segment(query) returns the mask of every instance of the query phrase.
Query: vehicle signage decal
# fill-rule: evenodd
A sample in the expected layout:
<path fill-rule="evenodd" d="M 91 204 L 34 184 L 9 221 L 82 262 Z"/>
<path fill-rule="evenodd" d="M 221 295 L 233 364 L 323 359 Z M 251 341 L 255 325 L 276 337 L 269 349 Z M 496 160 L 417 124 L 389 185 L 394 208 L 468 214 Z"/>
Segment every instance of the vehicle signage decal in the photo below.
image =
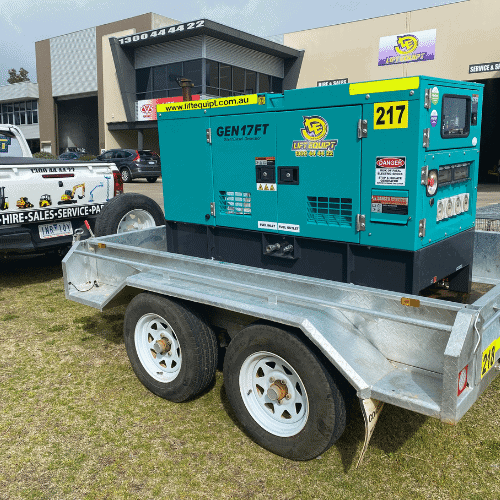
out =
<path fill-rule="evenodd" d="M 284 223 L 278 223 L 278 230 L 283 231 L 299 233 L 300 231 L 300 225 Z"/>
<path fill-rule="evenodd" d="M 381 213 L 397 215 L 408 215 L 408 198 L 406 197 L 388 196 L 372 195 L 371 204 L 371 213 Z"/>
<path fill-rule="evenodd" d="M 349 95 L 355 95 L 372 94 L 376 93 L 398 91 L 411 90 L 419 88 L 419 77 L 409 77 L 405 78 L 401 78 L 388 80 L 383 80 L 350 84 L 349 89 Z"/>
<path fill-rule="evenodd" d="M 329 128 L 328 122 L 323 117 L 316 115 L 311 116 L 303 116 L 303 127 L 300 131 L 304 140 L 297 140 L 293 141 L 291 150 L 295 152 L 295 156 L 326 157 L 333 157 L 335 149 L 338 143 L 338 139 L 327 139 Z"/>
<path fill-rule="evenodd" d="M 266 135 L 269 125 L 270 124 L 267 123 L 263 124 L 256 124 L 234 125 L 220 126 L 215 130 L 218 137 L 224 137 L 224 141 L 232 141 L 255 140 L 260 140 L 261 136 Z"/>
<path fill-rule="evenodd" d="M 157 120 L 157 104 L 170 103 L 183 102 L 183 96 L 175 96 L 177 97 L 162 98 L 143 100 L 136 101 L 136 115 L 138 121 L 146 121 Z M 200 100 L 200 95 L 196 94 L 197 95 L 192 95 L 192 100 L 196 101 Z"/>
<path fill-rule="evenodd" d="M 500 337 L 495 340 L 483 351 L 482 355 L 482 359 L 481 380 L 487 372 L 492 368 L 495 362 L 496 354 L 500 348 Z"/>
<path fill-rule="evenodd" d="M 258 104 L 258 95 L 256 94 L 249 95 L 230 97 L 193 101 L 185 101 L 177 103 L 163 103 L 157 105 L 157 113 L 166 112 L 213 109 L 226 107 L 247 105 Z"/>
<path fill-rule="evenodd" d="M 374 103 L 374 130 L 408 128 L 408 101 L 397 101 L 395 102 Z"/>
<path fill-rule="evenodd" d="M 267 229 L 276 230 L 277 228 L 277 224 L 276 222 L 262 221 L 258 221 L 258 228 L 261 229 Z"/>
<path fill-rule="evenodd" d="M 433 105 L 437 105 L 439 101 L 439 90 L 437 87 L 433 87 L 431 91 L 431 101 Z"/>
<path fill-rule="evenodd" d="M 376 171 L 375 184 L 378 185 L 401 186 L 405 186 L 406 170 L 406 157 L 376 157 Z"/>
<path fill-rule="evenodd" d="M 11 139 L 12 138 L 1 135 L 0 136 L 0 153 L 8 153 L 9 148 L 8 147 L 11 143 Z"/>
<path fill-rule="evenodd" d="M 435 56 L 436 33 L 436 29 L 432 29 L 410 33 L 380 37 L 378 66 L 383 66 L 413 62 L 434 60 Z"/>
<path fill-rule="evenodd" d="M 0 213 L 0 225 L 21 224 L 25 224 L 41 222 L 54 221 L 71 218 L 92 216 L 98 214 L 104 205 L 103 203 L 98 203 L 94 204 L 80 205 L 75 206 L 59 207 L 30 210 L 29 209 L 19 212 L 10 212 Z"/>
<path fill-rule="evenodd" d="M 430 117 L 431 126 L 435 128 L 438 122 L 438 113 L 436 110 L 432 110 Z"/>

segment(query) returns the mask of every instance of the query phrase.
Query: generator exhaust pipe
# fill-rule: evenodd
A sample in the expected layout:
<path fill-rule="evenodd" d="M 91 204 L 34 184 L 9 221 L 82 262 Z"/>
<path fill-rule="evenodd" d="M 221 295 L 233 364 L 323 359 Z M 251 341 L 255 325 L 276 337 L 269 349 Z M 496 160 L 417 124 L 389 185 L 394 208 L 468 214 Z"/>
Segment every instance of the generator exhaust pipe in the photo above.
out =
<path fill-rule="evenodd" d="M 192 99 L 192 95 L 191 90 L 194 85 L 190 79 L 185 78 L 181 78 L 178 82 L 182 89 L 182 93 L 183 101 L 191 101 Z"/>

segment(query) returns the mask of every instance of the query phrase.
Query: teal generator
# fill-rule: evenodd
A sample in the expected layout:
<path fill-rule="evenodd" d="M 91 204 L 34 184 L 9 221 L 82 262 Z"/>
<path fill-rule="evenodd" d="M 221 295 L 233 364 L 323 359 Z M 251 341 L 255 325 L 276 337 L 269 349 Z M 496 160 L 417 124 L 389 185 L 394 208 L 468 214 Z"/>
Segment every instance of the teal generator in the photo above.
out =
<path fill-rule="evenodd" d="M 168 250 L 180 254 L 414 294 L 445 278 L 451 290 L 470 292 L 480 139 L 482 85 L 420 76 L 326 87 L 290 90 L 280 94 L 255 94 L 157 105 Z"/>

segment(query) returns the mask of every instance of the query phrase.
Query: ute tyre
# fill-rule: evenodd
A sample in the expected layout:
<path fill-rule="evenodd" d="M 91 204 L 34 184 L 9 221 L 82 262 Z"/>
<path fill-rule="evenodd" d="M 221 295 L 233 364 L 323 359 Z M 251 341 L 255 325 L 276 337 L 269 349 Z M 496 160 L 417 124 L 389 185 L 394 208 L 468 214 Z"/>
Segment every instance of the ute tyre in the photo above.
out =
<path fill-rule="evenodd" d="M 346 424 L 346 411 L 344 399 L 333 379 L 314 352 L 310 349 L 292 332 L 279 327 L 258 323 L 244 329 L 233 338 L 226 351 L 224 365 L 224 382 L 228 399 L 238 419 L 252 439 L 262 447 L 285 458 L 301 461 L 313 459 L 323 453 L 341 436 Z M 284 383 L 289 391 L 279 406 L 268 397 L 272 377 Z"/>
<path fill-rule="evenodd" d="M 147 182 L 152 183 L 156 182 L 158 178 L 159 177 L 148 177 L 147 180 Z"/>
<path fill-rule="evenodd" d="M 124 168 L 120 170 L 121 176 L 122 174 L 122 179 L 124 183 L 128 183 L 132 182 L 132 177 L 129 169 L 128 168 Z"/>
<path fill-rule="evenodd" d="M 198 313 L 182 302 L 147 292 L 143 292 L 130 302 L 125 315 L 124 334 L 126 350 L 134 372 L 143 385 L 153 393 L 167 400 L 181 402 L 191 399 L 208 387 L 215 375 L 218 351 L 215 334 Z M 171 342 L 172 356 L 158 354 L 154 357 L 151 350 L 160 336 Z M 158 338 L 150 339 L 150 335 Z"/>
<path fill-rule="evenodd" d="M 156 202 L 147 196 L 136 193 L 127 193 L 116 196 L 107 202 L 97 217 L 94 232 L 96 236 L 103 236 L 164 225 L 165 219 L 162 210 Z"/>

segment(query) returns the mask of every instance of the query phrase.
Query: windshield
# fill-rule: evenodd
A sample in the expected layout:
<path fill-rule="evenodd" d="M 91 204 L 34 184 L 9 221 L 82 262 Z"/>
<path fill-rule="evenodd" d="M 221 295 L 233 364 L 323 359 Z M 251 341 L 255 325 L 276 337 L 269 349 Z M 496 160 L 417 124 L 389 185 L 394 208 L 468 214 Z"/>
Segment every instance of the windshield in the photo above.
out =
<path fill-rule="evenodd" d="M 5 132 L 0 134 L 0 157 L 23 157 L 23 152 L 20 143 L 14 135 Z"/>

